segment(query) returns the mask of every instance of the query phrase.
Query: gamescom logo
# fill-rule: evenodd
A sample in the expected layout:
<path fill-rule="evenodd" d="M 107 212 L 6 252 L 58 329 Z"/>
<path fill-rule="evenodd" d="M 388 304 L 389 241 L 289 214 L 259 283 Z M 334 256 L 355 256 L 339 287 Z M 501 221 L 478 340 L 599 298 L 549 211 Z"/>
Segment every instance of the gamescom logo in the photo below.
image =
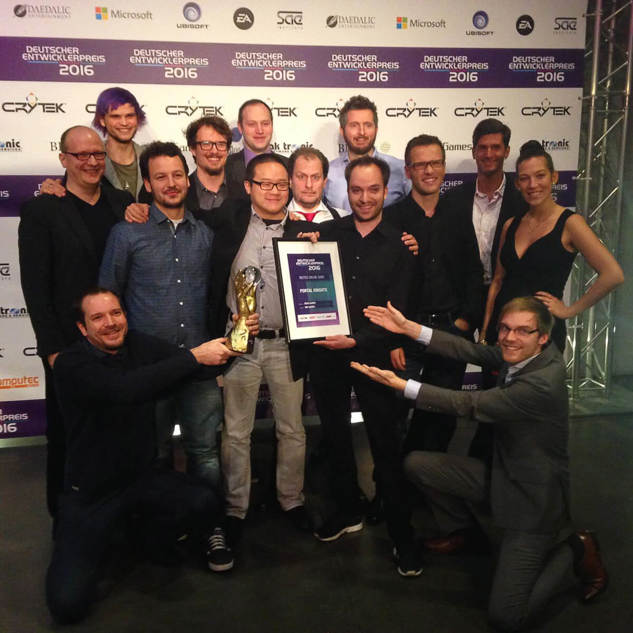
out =
<path fill-rule="evenodd" d="M 153 20 L 152 12 L 148 11 L 141 12 L 139 11 L 129 11 L 113 8 L 108 9 L 108 7 L 102 6 L 95 6 L 95 19 L 98 21 L 108 21 L 109 19 L 118 20 Z"/>
<path fill-rule="evenodd" d="M 200 105 L 197 99 L 193 96 L 187 100 L 187 105 L 168 105 L 164 108 L 167 115 L 176 116 L 183 115 L 191 117 L 195 114 L 202 116 L 218 116 L 223 117 L 222 106 L 210 105 Z"/>
<path fill-rule="evenodd" d="M 248 30 L 253 26 L 254 22 L 254 15 L 252 11 L 245 7 L 243 7 L 238 9 L 234 12 L 233 19 L 235 25 L 238 29 L 243 30 Z"/>
<path fill-rule="evenodd" d="M 505 116 L 504 110 L 505 106 L 486 106 L 484 102 L 479 98 L 475 101 L 473 106 L 459 107 L 454 109 L 454 115 L 460 117 L 471 117 L 476 118 L 483 114 L 486 118 L 491 117 L 496 117 Z"/>
<path fill-rule="evenodd" d="M 67 6 L 50 4 L 44 5 L 18 4 L 14 6 L 13 11 L 14 15 L 19 18 L 35 18 L 58 19 L 69 19 L 71 16 L 71 8 Z"/>
<path fill-rule="evenodd" d="M 410 18 L 404 16 L 396 18 L 396 30 L 402 30 L 418 28 L 445 29 L 446 27 L 446 23 L 445 19 L 431 20 L 426 20 L 418 18 Z"/>
<path fill-rule="evenodd" d="M 37 96 L 32 92 L 26 96 L 25 101 L 8 101 L 2 103 L 2 111 L 9 113 L 23 113 L 28 115 L 39 109 L 43 113 L 48 114 L 67 113 L 64 109 L 65 103 L 45 102 L 40 102 Z"/>
<path fill-rule="evenodd" d="M 328 28 L 361 29 L 371 29 L 375 28 L 375 16 L 338 15 L 331 15 L 326 18 L 326 24 Z"/>
<path fill-rule="evenodd" d="M 347 100 L 340 98 L 336 102 L 334 107 L 330 107 L 318 106 L 314 112 L 316 117 L 325 118 L 338 118 L 339 116 L 340 110 L 343 106 Z"/>
<path fill-rule="evenodd" d="M 544 98 L 539 106 L 523 106 L 520 113 L 524 116 L 535 116 L 542 117 L 549 115 L 556 117 L 565 116 L 571 116 L 571 106 L 553 106 L 548 98 Z"/>
<path fill-rule="evenodd" d="M 386 108 L 385 113 L 387 117 L 394 118 L 405 118 L 416 117 L 420 118 L 437 117 L 438 106 L 418 106 L 416 102 L 413 98 L 408 99 L 403 107 L 392 107 Z"/>
<path fill-rule="evenodd" d="M 534 19 L 529 15 L 526 14 L 519 17 L 516 22 L 516 29 L 519 34 L 523 36 L 528 36 L 533 32 L 535 25 Z"/>
<path fill-rule="evenodd" d="M 21 141 L 13 139 L 5 141 L 0 141 L 0 152 L 21 152 L 22 150 L 21 145 Z"/>
<path fill-rule="evenodd" d="M 490 30 L 485 30 L 489 23 L 489 16 L 484 10 L 480 10 L 475 12 L 472 18 L 472 23 L 476 30 L 467 30 L 465 35 L 474 36 L 486 36 L 491 35 L 495 32 Z"/>

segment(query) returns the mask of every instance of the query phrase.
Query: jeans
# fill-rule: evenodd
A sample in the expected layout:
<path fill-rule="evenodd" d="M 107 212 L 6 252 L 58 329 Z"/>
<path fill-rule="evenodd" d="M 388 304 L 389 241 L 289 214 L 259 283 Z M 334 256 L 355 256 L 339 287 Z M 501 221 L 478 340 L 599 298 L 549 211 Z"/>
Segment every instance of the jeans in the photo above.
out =
<path fill-rule="evenodd" d="M 263 379 L 268 385 L 272 400 L 277 442 L 277 461 L 276 476 L 277 498 L 284 511 L 304 504 L 303 492 L 306 439 L 302 418 L 303 380 L 293 380 L 288 347 L 285 339 L 256 339 L 253 353 L 237 357 L 224 376 L 225 418 L 222 436 L 222 461 L 227 515 L 245 518 L 249 504 L 251 477 L 251 434 L 253 430 L 260 385 Z"/>
<path fill-rule="evenodd" d="M 175 422 L 180 424 L 182 444 L 187 458 L 187 473 L 209 485 L 218 493 L 220 489 L 220 476 L 219 453 L 217 443 L 217 433 L 223 417 L 222 395 L 215 378 L 204 380 L 191 380 L 181 385 L 168 396 L 156 401 L 156 428 L 159 460 L 165 461 L 171 453 L 169 446 Z"/>

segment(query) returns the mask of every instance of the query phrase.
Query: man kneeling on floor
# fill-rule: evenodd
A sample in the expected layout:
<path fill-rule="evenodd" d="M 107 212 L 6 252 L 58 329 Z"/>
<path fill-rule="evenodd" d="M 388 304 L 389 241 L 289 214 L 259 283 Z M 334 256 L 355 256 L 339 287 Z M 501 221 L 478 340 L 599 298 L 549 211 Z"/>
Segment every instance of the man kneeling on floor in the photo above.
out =
<path fill-rule="evenodd" d="M 372 322 L 398 334 L 404 334 L 428 347 L 428 352 L 500 371 L 497 387 L 483 391 L 458 391 L 401 379 L 390 371 L 353 363 L 353 367 L 375 380 L 401 391 L 420 408 L 467 418 L 494 425 L 492 466 L 471 457 L 425 451 L 412 451 L 405 460 L 405 475 L 423 492 L 447 541 L 444 551 L 454 550 L 491 507 L 493 523 L 502 533 L 487 613 L 493 625 L 504 631 L 522 630 L 531 624 L 555 594 L 580 582 L 582 600 L 587 603 L 604 590 L 607 584 L 607 574 L 600 557 L 597 540 L 591 532 L 573 532 L 563 541 L 560 537 L 570 533 L 568 449 L 568 410 L 565 363 L 556 346 L 549 344 L 554 318 L 544 305 L 532 297 L 519 297 L 502 307 L 498 325 L 498 347 L 473 344 L 462 338 L 409 321 L 389 304 L 387 308 L 370 306 L 364 312 Z"/>
<path fill-rule="evenodd" d="M 67 434 L 67 452 L 65 488 L 61 498 L 52 560 L 47 575 L 47 603 L 54 618 L 61 623 L 77 622 L 85 617 L 95 599 L 104 566 L 113 560 L 114 543 L 124 535 L 130 539 L 133 550 L 158 563 L 177 559 L 177 542 L 187 535 L 192 542 L 198 537 L 206 549 L 208 567 L 214 571 L 225 571 L 233 567 L 233 556 L 225 544 L 222 530 L 219 526 L 220 504 L 213 491 L 182 473 L 158 470 L 155 466 L 154 411 L 156 397 L 165 390 L 178 385 L 202 365 L 219 365 L 235 354 L 224 345 L 225 338 L 208 341 L 190 350 L 180 349 L 151 336 L 128 330 L 126 316 L 116 295 L 108 290 L 97 288 L 85 294 L 78 303 L 77 325 L 84 337 L 59 355 L 55 365 L 54 374 Z"/>

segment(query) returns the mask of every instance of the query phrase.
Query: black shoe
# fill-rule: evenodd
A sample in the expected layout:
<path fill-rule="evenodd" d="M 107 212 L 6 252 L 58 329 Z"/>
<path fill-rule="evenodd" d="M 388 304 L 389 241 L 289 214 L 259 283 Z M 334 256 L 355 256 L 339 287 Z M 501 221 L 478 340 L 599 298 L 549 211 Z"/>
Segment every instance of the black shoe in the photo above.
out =
<path fill-rule="evenodd" d="M 351 533 L 360 531 L 363 527 L 362 519 L 358 517 L 348 517 L 341 515 L 334 515 L 324 522 L 321 527 L 314 531 L 314 536 L 319 540 L 325 542 L 330 542 L 336 540 L 346 533 Z"/>
<path fill-rule="evenodd" d="M 400 575 L 404 577 L 415 577 L 420 576 L 423 570 L 421 558 L 417 546 L 413 543 L 406 542 L 393 547 L 393 555 L 397 565 L 397 570 Z"/>
<path fill-rule="evenodd" d="M 377 525 L 383 522 L 385 517 L 384 514 L 384 503 L 382 498 L 377 492 L 375 497 L 368 505 L 365 518 L 368 525 Z"/>
<path fill-rule="evenodd" d="M 290 509 L 291 510 L 284 511 L 284 516 L 288 518 L 297 530 L 304 532 L 311 532 L 313 529 L 312 522 L 304 506 L 300 505 Z"/>
<path fill-rule="evenodd" d="M 216 527 L 208 538 L 206 555 L 208 567 L 213 571 L 218 572 L 228 571 L 234 567 L 234 558 L 231 548 L 227 545 L 225 531 L 220 527 Z"/>
<path fill-rule="evenodd" d="M 225 516 L 224 528 L 226 536 L 226 540 L 229 547 L 234 548 L 238 545 L 242 537 L 244 523 L 244 519 L 230 515 Z"/>

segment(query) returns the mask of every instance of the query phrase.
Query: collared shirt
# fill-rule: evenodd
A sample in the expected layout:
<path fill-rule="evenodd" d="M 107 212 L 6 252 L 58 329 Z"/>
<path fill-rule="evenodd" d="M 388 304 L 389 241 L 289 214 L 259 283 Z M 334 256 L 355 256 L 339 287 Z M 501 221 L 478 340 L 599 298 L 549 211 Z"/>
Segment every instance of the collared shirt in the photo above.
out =
<path fill-rule="evenodd" d="M 248 166 L 249 162 L 255 157 L 262 153 L 267 154 L 272 152 L 270 146 L 263 152 L 258 153 L 254 152 L 249 148 L 245 145 L 243 146 L 244 156 L 244 162 L 245 166 Z"/>
<path fill-rule="evenodd" d="M 189 177 L 190 185 L 195 186 L 196 193 L 198 201 L 199 208 L 203 210 L 209 210 L 219 207 L 227 197 L 228 193 L 226 183 L 223 181 L 217 192 L 210 191 L 203 185 L 197 175 L 197 171 L 194 171 L 192 175 Z"/>
<path fill-rule="evenodd" d="M 327 181 L 324 193 L 325 198 L 333 207 L 345 209 L 349 214 L 351 211 L 347 191 L 347 183 L 345 179 L 345 170 L 350 161 L 348 153 L 343 153 L 337 158 L 330 162 Z M 404 170 L 404 161 L 390 155 L 384 154 L 375 150 L 372 156 L 386 162 L 390 168 L 390 175 L 388 183 L 388 191 L 384 207 L 391 205 L 408 194 L 411 189 L 411 181 L 406 178 Z"/>
<path fill-rule="evenodd" d="M 491 199 L 487 194 L 479 192 L 478 183 L 477 184 L 473 204 L 473 224 L 475 231 L 479 248 L 480 257 L 484 270 L 484 284 L 490 284 L 492 277 L 492 268 L 491 255 L 494 238 L 502 204 L 506 183 L 506 178 L 504 173 L 501 184 L 493 194 Z"/>
<path fill-rule="evenodd" d="M 237 272 L 248 266 L 254 266 L 260 270 L 261 278 L 256 290 L 256 301 L 257 311 L 260 316 L 260 329 L 279 329 L 283 328 L 283 322 L 280 299 L 277 281 L 277 272 L 274 258 L 273 239 L 283 237 L 285 223 L 287 219 L 287 215 L 277 223 L 267 224 L 251 207 L 251 216 L 247 230 L 238 252 L 232 264 L 226 299 L 227 304 L 233 313 L 237 313 L 237 306 L 233 281 Z M 232 328 L 232 322 L 229 318 L 227 326 Z"/>
<path fill-rule="evenodd" d="M 207 315 L 211 249 L 213 238 L 211 230 L 186 210 L 182 221 L 176 226 L 152 203 L 147 222 L 143 224 L 121 222 L 113 228 L 108 239 L 100 273 L 100 284 L 117 292 L 124 299 L 130 329 L 141 331 L 182 347 L 191 348 L 208 339 Z"/>
<path fill-rule="evenodd" d="M 319 205 L 311 212 L 316 214 L 310 219 L 306 215 L 306 211 L 296 203 L 295 199 L 292 199 L 287 206 L 287 210 L 290 212 L 299 213 L 304 220 L 319 223 L 335 219 L 330 211 L 322 200 L 319 201 Z M 350 211 L 341 209 L 336 209 L 341 216 L 349 215 Z"/>

